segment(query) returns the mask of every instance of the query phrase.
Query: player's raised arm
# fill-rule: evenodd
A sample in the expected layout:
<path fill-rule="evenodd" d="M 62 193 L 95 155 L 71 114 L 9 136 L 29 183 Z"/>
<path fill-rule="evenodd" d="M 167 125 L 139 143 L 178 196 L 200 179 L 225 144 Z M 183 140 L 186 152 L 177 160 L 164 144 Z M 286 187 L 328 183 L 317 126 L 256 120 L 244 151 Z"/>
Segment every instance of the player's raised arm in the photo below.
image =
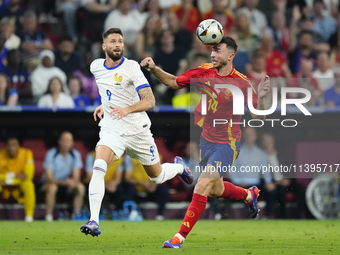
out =
<path fill-rule="evenodd" d="M 179 89 L 183 88 L 183 86 L 178 85 L 176 81 L 176 76 L 173 75 L 166 72 L 160 68 L 156 66 L 152 58 L 148 57 L 144 59 L 143 59 L 140 64 L 143 67 L 148 71 L 149 71 L 155 75 L 157 79 L 165 85 L 172 89 L 178 90 Z"/>
<path fill-rule="evenodd" d="M 268 75 L 267 76 L 263 78 L 258 86 L 258 105 L 257 110 L 265 110 L 267 109 L 266 106 L 265 98 L 268 93 L 270 90 L 270 79 Z M 253 119 L 258 119 L 265 120 L 266 116 L 264 115 L 257 115 L 250 112 L 251 115 Z"/>

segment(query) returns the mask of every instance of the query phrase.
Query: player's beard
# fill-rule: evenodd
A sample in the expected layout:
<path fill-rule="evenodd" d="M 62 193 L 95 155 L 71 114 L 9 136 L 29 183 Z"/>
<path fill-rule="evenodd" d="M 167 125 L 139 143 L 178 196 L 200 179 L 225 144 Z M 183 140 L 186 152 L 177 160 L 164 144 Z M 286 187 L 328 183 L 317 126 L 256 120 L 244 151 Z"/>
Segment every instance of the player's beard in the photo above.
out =
<path fill-rule="evenodd" d="M 122 58 L 124 52 L 123 48 L 120 53 L 121 54 L 117 54 L 119 55 L 112 53 L 114 52 L 108 52 L 108 51 L 106 52 L 110 58 L 114 61 L 116 61 Z"/>
<path fill-rule="evenodd" d="M 227 62 L 223 61 L 221 61 L 219 65 L 215 68 L 218 72 L 219 71 L 226 66 L 227 66 Z"/>

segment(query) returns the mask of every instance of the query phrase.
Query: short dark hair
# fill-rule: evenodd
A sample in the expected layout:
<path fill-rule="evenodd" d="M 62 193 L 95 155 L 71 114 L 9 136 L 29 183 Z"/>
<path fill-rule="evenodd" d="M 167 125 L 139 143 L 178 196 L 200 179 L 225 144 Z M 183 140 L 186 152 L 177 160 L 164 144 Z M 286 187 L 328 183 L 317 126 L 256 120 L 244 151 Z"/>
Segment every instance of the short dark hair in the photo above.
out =
<path fill-rule="evenodd" d="M 70 80 L 74 80 L 73 79 L 78 81 L 80 86 L 80 94 L 83 94 L 84 92 L 84 91 L 81 78 L 79 76 L 75 75 L 70 75 L 69 77 L 68 75 L 67 81 L 67 85 L 69 85 Z"/>
<path fill-rule="evenodd" d="M 5 141 L 7 145 L 10 140 L 14 140 L 18 141 L 19 144 L 21 144 L 21 140 L 17 134 L 11 133 L 6 137 Z"/>
<path fill-rule="evenodd" d="M 298 35 L 299 40 L 303 35 L 307 34 L 311 36 L 312 38 L 314 36 L 313 32 L 308 30 L 302 30 Z"/>
<path fill-rule="evenodd" d="M 232 37 L 228 36 L 224 36 L 218 44 L 214 44 L 212 47 L 214 48 L 218 46 L 220 44 L 226 44 L 226 47 L 229 49 L 233 50 L 235 54 L 237 51 L 237 49 L 238 47 L 236 42 Z"/>
<path fill-rule="evenodd" d="M 301 17 L 299 22 L 302 23 L 300 22 L 309 21 L 313 21 L 314 23 L 314 19 L 312 15 L 308 14 L 303 14 Z"/>
<path fill-rule="evenodd" d="M 111 28 L 109 29 L 103 33 L 102 38 L 103 36 L 103 40 L 104 40 L 111 34 L 120 34 L 123 38 L 123 33 L 121 29 L 119 28 Z"/>
<path fill-rule="evenodd" d="M 73 42 L 73 38 L 69 35 L 66 34 L 61 37 L 61 42 L 66 41 L 74 43 Z"/>
<path fill-rule="evenodd" d="M 17 49 L 11 49 L 10 51 L 9 49 L 6 55 L 7 58 L 12 55 L 16 54 L 20 54 L 20 51 Z"/>

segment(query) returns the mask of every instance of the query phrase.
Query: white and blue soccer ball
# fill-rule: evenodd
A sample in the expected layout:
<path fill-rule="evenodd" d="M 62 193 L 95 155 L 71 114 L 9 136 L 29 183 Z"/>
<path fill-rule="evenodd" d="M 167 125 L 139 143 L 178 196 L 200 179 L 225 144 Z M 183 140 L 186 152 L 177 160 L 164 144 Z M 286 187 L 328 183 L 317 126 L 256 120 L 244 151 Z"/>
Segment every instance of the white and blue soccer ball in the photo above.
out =
<path fill-rule="evenodd" d="M 223 29 L 221 24 L 217 21 L 213 19 L 206 19 L 201 22 L 197 28 L 196 33 L 197 37 L 203 44 L 208 45 L 212 45 L 220 42 L 223 36 Z"/>

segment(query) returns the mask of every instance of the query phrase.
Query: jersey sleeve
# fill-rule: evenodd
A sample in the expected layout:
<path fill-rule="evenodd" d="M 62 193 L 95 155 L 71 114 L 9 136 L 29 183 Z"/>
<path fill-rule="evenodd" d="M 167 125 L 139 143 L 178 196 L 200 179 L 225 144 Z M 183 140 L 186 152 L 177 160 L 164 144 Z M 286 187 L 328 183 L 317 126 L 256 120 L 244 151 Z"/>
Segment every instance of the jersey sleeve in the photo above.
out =
<path fill-rule="evenodd" d="M 74 156 L 74 160 L 73 169 L 82 169 L 83 165 L 81 155 L 79 151 L 75 149 L 73 149 Z"/>
<path fill-rule="evenodd" d="M 136 90 L 137 91 L 145 87 L 149 87 L 150 86 L 148 81 L 145 77 L 138 63 L 136 62 L 135 61 L 131 67 L 131 76 L 133 84 Z"/>
<path fill-rule="evenodd" d="M 197 75 L 199 68 L 193 68 L 195 69 L 190 69 L 185 72 L 176 78 L 176 83 L 180 86 L 189 87 L 190 85 L 190 79 L 193 78 L 198 78 Z"/>
<path fill-rule="evenodd" d="M 332 97 L 332 92 L 333 88 L 329 88 L 331 89 L 326 90 L 324 94 L 324 100 L 325 102 L 329 101 L 333 101 L 334 99 L 333 95 Z"/>
<path fill-rule="evenodd" d="M 50 149 L 46 154 L 43 164 L 44 171 L 45 170 L 52 170 L 53 172 L 54 168 L 54 164 L 53 155 L 55 153 L 55 149 Z"/>
<path fill-rule="evenodd" d="M 11 89 L 8 96 L 10 97 L 11 96 L 18 95 L 18 92 L 16 90 L 12 89 L 12 91 Z"/>
<path fill-rule="evenodd" d="M 101 59 L 97 59 L 93 61 L 90 66 L 90 72 L 94 75 L 95 75 L 95 71 L 99 68 L 102 62 Z"/>

